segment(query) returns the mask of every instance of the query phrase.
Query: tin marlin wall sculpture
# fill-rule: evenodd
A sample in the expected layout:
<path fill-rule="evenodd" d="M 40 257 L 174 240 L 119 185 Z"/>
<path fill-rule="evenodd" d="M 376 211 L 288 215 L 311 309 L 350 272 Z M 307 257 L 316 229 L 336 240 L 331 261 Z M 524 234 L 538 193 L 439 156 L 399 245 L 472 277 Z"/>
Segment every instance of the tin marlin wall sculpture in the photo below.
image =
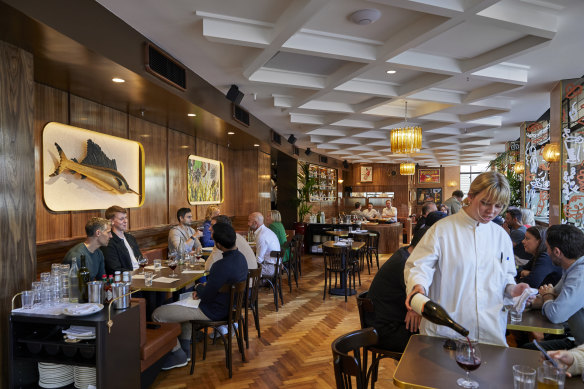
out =
<path fill-rule="evenodd" d="M 139 195 L 136 191 L 132 190 L 123 175 L 117 171 L 116 161 L 107 157 L 98 145 L 88 138 L 87 143 L 87 153 L 85 158 L 80 163 L 74 158 L 68 159 L 65 153 L 59 145 L 55 141 L 55 145 L 59 154 L 60 162 L 55 171 L 49 177 L 54 177 L 69 169 L 73 174 L 77 173 L 81 175 L 81 179 L 88 179 L 104 190 L 109 191 L 113 191 L 121 194 L 132 193 Z"/>

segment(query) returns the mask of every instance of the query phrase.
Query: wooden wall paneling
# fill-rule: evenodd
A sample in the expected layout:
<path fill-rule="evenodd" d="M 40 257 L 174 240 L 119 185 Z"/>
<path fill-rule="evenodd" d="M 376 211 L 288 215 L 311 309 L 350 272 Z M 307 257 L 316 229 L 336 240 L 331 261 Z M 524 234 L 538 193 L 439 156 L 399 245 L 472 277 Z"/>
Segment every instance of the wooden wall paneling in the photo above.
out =
<path fill-rule="evenodd" d="M 208 141 L 197 138 L 195 150 L 196 150 L 195 155 L 200 157 L 212 159 L 217 160 L 218 158 L 217 145 Z M 209 205 L 198 205 L 190 208 L 193 209 L 193 217 L 199 220 L 204 220 L 208 206 Z"/>
<path fill-rule="evenodd" d="M 52 121 L 67 123 L 68 117 L 68 98 L 67 93 L 41 84 L 35 84 L 34 137 L 35 150 L 34 154 L 35 168 L 35 178 L 36 210 L 35 214 L 36 224 L 36 242 L 45 242 L 57 240 L 71 236 L 71 229 L 70 214 L 67 212 L 55 212 L 51 211 L 45 206 L 43 198 L 43 180 L 42 176 L 43 172 L 42 159 L 42 131 L 45 125 Z"/>
<path fill-rule="evenodd" d="M 271 184 L 270 180 L 271 178 L 271 155 L 262 151 L 258 151 L 258 170 L 257 174 L 258 178 L 258 195 L 259 193 L 258 202 L 258 209 L 261 213 L 265 215 L 271 208 L 271 198 L 270 200 Z"/>
<path fill-rule="evenodd" d="M 188 156 L 195 153 L 195 138 L 185 134 L 168 128 L 168 149 L 167 153 L 168 157 L 168 214 L 169 224 L 177 224 L 176 213 L 179 208 L 186 207 L 193 209 L 194 207 L 189 205 L 187 195 L 187 166 Z"/>
<path fill-rule="evenodd" d="M 119 111 L 77 96 L 70 95 L 70 125 L 81 128 L 122 138 L 128 138 L 128 121 L 126 113 Z M 88 219 L 92 217 L 104 217 L 104 210 L 88 210 L 86 211 L 76 211 L 70 212 L 71 216 L 71 237 L 85 237 L 85 232 L 84 228 Z"/>
<path fill-rule="evenodd" d="M 236 210 L 234 206 L 233 200 L 237 195 L 235 188 L 234 181 L 239 177 L 233 166 L 231 159 L 232 150 L 222 146 L 217 146 L 217 159 L 224 163 L 224 180 L 223 184 L 224 196 L 224 202 L 220 205 L 222 214 L 229 215 L 234 215 Z"/>
<path fill-rule="evenodd" d="M 258 150 L 242 150 L 235 153 L 235 166 L 238 166 L 238 170 L 240 176 L 236 183 L 237 184 L 235 196 L 236 196 L 236 210 L 234 215 L 239 216 L 246 216 L 253 212 L 260 210 L 258 199 L 259 193 L 258 174 L 259 170 L 258 161 Z"/>
<path fill-rule="evenodd" d="M 35 194 L 33 177 L 35 173 L 35 140 L 33 127 L 34 117 L 34 87 L 33 58 L 32 54 L 4 42 L 0 42 L 0 129 L 0 204 L 0 231 L 2 238 L 0 249 L 0 279 L 2 283 L 0 287 L 0 365 L 0 387 L 8 388 L 8 317 L 11 307 L 11 299 L 14 294 L 30 287 L 36 273 Z"/>
<path fill-rule="evenodd" d="M 139 208 L 134 208 L 129 211 L 130 230 L 135 230 L 169 223 L 168 215 L 167 186 L 167 130 L 163 127 L 132 116 L 129 116 L 129 139 L 141 142 L 144 148 L 145 156 L 145 200 L 143 206 Z"/>

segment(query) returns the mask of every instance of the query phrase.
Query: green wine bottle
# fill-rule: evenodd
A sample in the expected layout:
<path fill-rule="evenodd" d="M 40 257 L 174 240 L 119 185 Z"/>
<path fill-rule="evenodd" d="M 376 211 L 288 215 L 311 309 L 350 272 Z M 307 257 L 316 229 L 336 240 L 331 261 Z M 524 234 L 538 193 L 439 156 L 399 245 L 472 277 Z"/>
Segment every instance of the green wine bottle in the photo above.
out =
<path fill-rule="evenodd" d="M 81 264 L 78 275 L 79 291 L 79 303 L 88 303 L 88 283 L 91 281 L 89 269 L 86 266 L 85 254 L 81 254 L 80 258 Z"/>

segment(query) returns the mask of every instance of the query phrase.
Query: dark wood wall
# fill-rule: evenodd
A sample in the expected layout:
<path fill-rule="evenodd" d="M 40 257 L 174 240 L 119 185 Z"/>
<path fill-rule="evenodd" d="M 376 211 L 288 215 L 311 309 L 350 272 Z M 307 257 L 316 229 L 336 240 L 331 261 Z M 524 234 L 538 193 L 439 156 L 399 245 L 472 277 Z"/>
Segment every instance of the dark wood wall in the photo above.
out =
<path fill-rule="evenodd" d="M 0 342 L 2 346 L 0 352 L 0 387 L 8 387 L 8 316 L 11 309 L 11 299 L 14 294 L 29 287 L 36 274 L 35 219 L 35 192 L 34 188 L 35 154 L 33 131 L 34 90 L 33 69 L 33 59 L 32 55 L 16 47 L 0 41 L 0 235 L 2 239 L 0 246 Z"/>

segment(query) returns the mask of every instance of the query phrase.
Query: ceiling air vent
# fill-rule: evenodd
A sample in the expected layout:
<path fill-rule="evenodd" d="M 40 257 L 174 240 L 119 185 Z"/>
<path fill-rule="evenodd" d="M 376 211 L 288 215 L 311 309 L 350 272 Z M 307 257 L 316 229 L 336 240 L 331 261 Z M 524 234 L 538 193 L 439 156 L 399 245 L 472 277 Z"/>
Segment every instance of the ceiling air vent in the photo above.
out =
<path fill-rule="evenodd" d="M 299 155 L 299 148 L 293 145 L 292 147 L 293 149 L 293 154 L 295 155 Z"/>
<path fill-rule="evenodd" d="M 186 91 L 186 70 L 184 66 L 157 47 L 150 43 L 146 43 L 146 71 L 157 77 L 163 81 L 183 91 Z"/>
<path fill-rule="evenodd" d="M 281 145 L 282 139 L 281 140 L 281 135 L 276 132 L 273 130 L 271 130 L 271 138 L 272 142 L 277 143 L 275 144 Z"/>
<path fill-rule="evenodd" d="M 328 163 L 328 157 L 321 155 L 320 154 L 319 159 L 320 163 Z"/>
<path fill-rule="evenodd" d="M 250 122 L 250 117 L 249 112 L 244 109 L 241 107 L 233 103 L 232 105 L 232 109 L 233 115 L 234 120 L 245 126 L 249 126 Z"/>

